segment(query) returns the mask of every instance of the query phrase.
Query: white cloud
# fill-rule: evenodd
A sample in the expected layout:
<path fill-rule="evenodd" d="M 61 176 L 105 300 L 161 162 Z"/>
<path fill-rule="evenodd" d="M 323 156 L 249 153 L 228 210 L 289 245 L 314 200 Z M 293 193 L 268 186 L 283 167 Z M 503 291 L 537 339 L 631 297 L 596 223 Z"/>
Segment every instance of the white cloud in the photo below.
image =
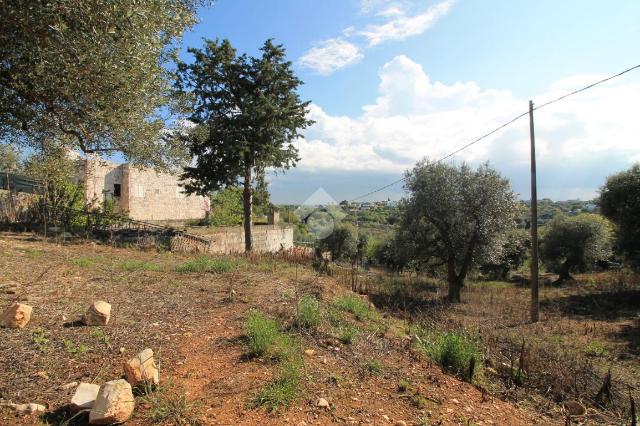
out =
<path fill-rule="evenodd" d="M 447 14 L 453 5 L 454 0 L 446 0 L 432 6 L 424 12 L 414 15 L 407 15 L 405 11 L 401 6 L 393 5 L 387 7 L 378 12 L 379 16 L 387 17 L 388 21 L 382 24 L 376 24 L 369 25 L 363 30 L 356 33 L 367 39 L 369 47 L 377 45 L 390 40 L 404 40 L 410 37 L 422 34 L 430 28 L 442 17 Z"/>
<path fill-rule="evenodd" d="M 517 99 L 510 91 L 482 89 L 474 82 L 459 82 L 448 84 L 432 81 L 420 65 L 401 54 L 380 69 L 379 95 L 373 104 L 364 106 L 361 114 L 356 117 L 330 115 L 317 105 L 311 105 L 309 116 L 316 122 L 298 143 L 302 159 L 300 169 L 331 171 L 368 171 L 372 173 L 400 173 L 414 165 L 416 161 L 426 156 L 437 159 L 468 143 L 527 109 L 528 99 Z M 635 104 L 640 96 L 640 84 L 621 79 L 600 86 L 535 112 L 539 167 L 554 168 L 570 175 L 577 172 L 584 173 L 586 167 L 598 167 L 592 173 L 604 176 L 616 170 L 609 170 L 613 163 L 640 158 L 640 125 Z M 456 160 L 474 162 L 489 161 L 500 170 L 526 169 L 529 159 L 528 119 L 524 118 L 456 156 Z M 539 104 L 604 77 L 600 75 L 578 75 L 558 81 L 534 99 Z"/>
<path fill-rule="evenodd" d="M 358 47 L 342 38 L 334 38 L 323 41 L 306 52 L 299 60 L 300 63 L 303 67 L 308 68 L 322 75 L 328 75 L 339 69 L 349 66 L 361 60 L 363 56 Z"/>

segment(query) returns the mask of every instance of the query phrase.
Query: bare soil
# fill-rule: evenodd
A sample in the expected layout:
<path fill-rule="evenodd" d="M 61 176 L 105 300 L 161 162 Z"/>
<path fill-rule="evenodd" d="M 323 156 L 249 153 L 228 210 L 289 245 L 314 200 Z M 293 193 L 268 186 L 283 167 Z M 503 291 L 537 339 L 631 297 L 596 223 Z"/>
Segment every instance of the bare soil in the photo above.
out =
<path fill-rule="evenodd" d="M 40 420 L 59 425 L 68 415 L 66 408 L 74 389 L 63 385 L 83 381 L 100 383 L 122 377 L 122 362 L 148 346 L 153 349 L 160 364 L 162 381 L 178 389 L 194 404 L 197 420 L 208 425 L 394 424 L 401 420 L 410 425 L 523 425 L 560 423 L 553 419 L 502 400 L 442 372 L 440 368 L 412 350 L 410 338 L 403 332 L 406 324 L 385 314 L 377 324 L 353 321 L 361 333 L 353 345 L 342 344 L 321 333 L 290 331 L 299 335 L 305 349 L 314 349 L 314 356 L 305 356 L 305 390 L 297 402 L 274 413 L 248 406 L 251 399 L 275 374 L 276 368 L 268 360 L 247 358 L 242 323 L 248 310 L 255 307 L 289 325 L 295 310 L 296 293 L 313 292 L 326 302 L 345 290 L 331 277 L 318 277 L 311 268 L 262 257 L 245 258 L 239 269 L 224 273 L 178 273 L 175 267 L 190 258 L 186 255 L 110 247 L 93 243 L 56 244 L 28 234 L 1 233 L 0 238 L 0 309 L 17 300 L 34 306 L 31 322 L 23 330 L 0 329 L 0 401 L 34 402 L 46 405 L 50 412 L 42 419 L 18 416 L 9 409 L 0 409 L 0 424 L 37 424 Z M 76 321 L 94 300 L 105 300 L 112 304 L 112 320 L 107 327 L 85 327 Z M 397 389 L 400 379 L 407 379 L 427 401 L 419 407 Z M 140 398 L 131 424 L 151 424 L 153 407 Z M 371 358 L 380 362 L 383 371 L 373 374 L 362 367 Z M 320 396 L 330 401 L 330 409 L 315 407 Z"/>

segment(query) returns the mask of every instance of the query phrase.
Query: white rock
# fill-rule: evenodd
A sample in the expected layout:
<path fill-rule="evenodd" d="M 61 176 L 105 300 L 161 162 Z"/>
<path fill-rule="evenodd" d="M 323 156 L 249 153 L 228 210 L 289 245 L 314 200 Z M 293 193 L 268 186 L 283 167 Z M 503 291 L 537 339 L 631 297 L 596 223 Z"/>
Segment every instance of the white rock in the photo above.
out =
<path fill-rule="evenodd" d="M 144 383 L 157 385 L 159 382 L 159 371 L 154 361 L 153 353 L 152 349 L 147 348 L 128 361 L 124 363 L 124 369 L 127 381 L 133 386 L 136 386 Z"/>
<path fill-rule="evenodd" d="M 89 423 L 95 425 L 105 425 L 124 422 L 129 419 L 133 412 L 135 404 L 131 386 L 126 380 L 120 379 L 105 383 L 101 386 L 92 409 L 90 410 Z"/>
<path fill-rule="evenodd" d="M 0 317 L 0 326 L 4 327 L 13 328 L 23 328 L 30 321 L 31 315 L 33 309 L 31 306 L 19 303 L 14 303 L 4 311 Z"/>
<path fill-rule="evenodd" d="M 83 317 L 83 321 L 86 325 L 91 326 L 96 326 L 107 325 L 109 321 L 110 317 L 111 309 L 111 305 L 104 301 L 96 301 L 90 306 L 86 312 Z"/>
<path fill-rule="evenodd" d="M 73 388 L 78 386 L 78 382 L 73 381 L 59 386 L 59 389 L 66 390 Z"/>
<path fill-rule="evenodd" d="M 329 402 L 324 398 L 319 398 L 316 404 L 316 406 L 322 408 L 327 408 L 327 410 L 330 406 Z"/>
<path fill-rule="evenodd" d="M 71 405 L 73 409 L 77 410 L 86 409 L 90 409 L 93 407 L 99 391 L 101 386 L 95 384 L 87 383 L 80 383 L 75 392 L 71 400 Z"/>
<path fill-rule="evenodd" d="M 27 403 L 25 404 L 12 404 L 10 405 L 14 410 L 20 414 L 27 415 L 42 413 L 46 412 L 46 407 L 42 405 L 33 403 Z"/>

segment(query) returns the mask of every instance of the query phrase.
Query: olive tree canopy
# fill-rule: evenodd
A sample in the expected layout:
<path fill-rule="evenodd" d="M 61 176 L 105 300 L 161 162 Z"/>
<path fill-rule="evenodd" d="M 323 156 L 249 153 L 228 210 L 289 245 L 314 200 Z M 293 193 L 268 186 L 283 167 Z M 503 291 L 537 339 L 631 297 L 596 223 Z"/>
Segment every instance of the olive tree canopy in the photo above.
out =
<path fill-rule="evenodd" d="M 406 187 L 410 196 L 403 202 L 404 210 L 401 226 L 402 232 L 414 248 L 413 255 L 415 261 L 437 263 L 446 267 L 450 302 L 460 302 L 460 293 L 470 268 L 499 257 L 502 244 L 501 238 L 514 227 L 517 210 L 517 202 L 509 181 L 487 165 L 483 165 L 474 170 L 466 164 L 454 165 L 435 163 L 423 160 L 411 171 L 406 173 Z"/>
<path fill-rule="evenodd" d="M 0 139 L 37 148 L 45 141 L 55 140 L 68 148 L 90 153 L 107 154 L 120 151 L 132 162 L 147 165 L 163 166 L 172 162 L 179 152 L 162 133 L 165 122 L 166 106 L 171 103 L 171 76 L 169 67 L 177 52 L 177 42 L 185 29 L 195 23 L 195 11 L 201 0 L 64 0 L 48 1 L 26 0 L 5 0 L 0 3 L 0 115 Z"/>

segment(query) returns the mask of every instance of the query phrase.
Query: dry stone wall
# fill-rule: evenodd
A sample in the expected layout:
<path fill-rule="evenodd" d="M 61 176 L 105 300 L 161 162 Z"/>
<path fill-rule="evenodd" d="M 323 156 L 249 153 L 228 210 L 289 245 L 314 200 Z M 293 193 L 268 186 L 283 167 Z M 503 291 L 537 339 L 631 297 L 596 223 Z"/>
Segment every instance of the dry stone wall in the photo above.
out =
<path fill-rule="evenodd" d="M 268 225 L 259 225 L 253 227 L 253 250 L 257 252 L 276 252 L 293 248 L 293 228 L 288 226 Z M 222 228 L 218 228 L 211 234 L 204 236 L 212 240 L 209 250 L 210 253 L 222 254 L 233 253 L 240 253 L 245 251 L 245 246 L 244 231 L 242 227 L 226 227 Z"/>

